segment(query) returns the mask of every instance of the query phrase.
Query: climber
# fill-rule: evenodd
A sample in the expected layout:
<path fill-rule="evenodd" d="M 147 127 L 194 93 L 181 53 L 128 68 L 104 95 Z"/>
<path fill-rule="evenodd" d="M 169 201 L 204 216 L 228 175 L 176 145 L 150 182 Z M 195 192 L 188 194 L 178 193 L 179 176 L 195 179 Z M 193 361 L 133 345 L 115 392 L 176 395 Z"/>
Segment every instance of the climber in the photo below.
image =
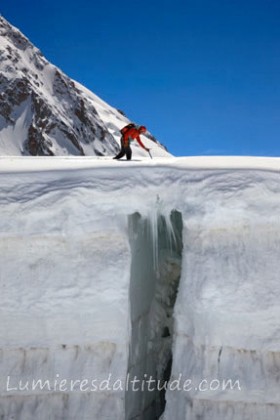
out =
<path fill-rule="evenodd" d="M 121 129 L 120 131 L 122 135 L 121 140 L 121 149 L 118 155 L 117 155 L 112 159 L 119 159 L 126 155 L 127 160 L 131 160 L 132 155 L 132 151 L 130 145 L 131 140 L 136 140 L 142 148 L 148 152 L 149 152 L 150 149 L 146 148 L 142 142 L 140 138 L 140 134 L 146 133 L 147 129 L 143 126 L 135 126 L 137 125 L 131 123 Z"/>

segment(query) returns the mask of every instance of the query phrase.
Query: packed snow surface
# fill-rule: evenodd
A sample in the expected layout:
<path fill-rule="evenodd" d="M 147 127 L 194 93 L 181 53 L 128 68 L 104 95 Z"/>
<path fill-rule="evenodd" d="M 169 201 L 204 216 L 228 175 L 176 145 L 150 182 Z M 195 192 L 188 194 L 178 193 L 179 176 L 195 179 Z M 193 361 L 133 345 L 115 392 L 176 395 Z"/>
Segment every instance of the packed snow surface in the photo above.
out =
<path fill-rule="evenodd" d="M 180 270 L 179 287 L 173 315 L 172 335 L 166 338 L 172 341 L 172 367 L 169 383 L 180 381 L 181 388 L 167 389 L 163 420 L 246 420 L 279 420 L 280 416 L 280 293 L 279 270 L 280 240 L 280 159 L 243 157 L 136 158 L 132 162 L 93 157 L 1 157 L 0 162 L 1 181 L 0 196 L 1 295 L 0 352 L 0 417 L 4 419 L 107 419 L 112 420 L 155 419 L 155 405 L 158 399 L 150 397 L 149 392 L 128 392 L 125 386 L 128 372 L 134 372 L 140 377 L 149 372 L 164 371 L 166 361 L 159 351 L 166 341 L 163 334 L 158 334 L 166 316 L 160 304 L 161 298 Z M 173 229 L 170 217 L 173 210 L 182 216 L 182 253 L 175 256 L 158 234 L 158 221 L 161 216 L 171 238 Z M 32 388 L 32 380 L 48 381 L 44 389 Z M 235 389 L 222 388 L 222 380 L 232 380 Z M 157 368 L 153 368 L 156 350 L 160 355 Z M 110 389 L 99 384 L 110 377 Z M 161 266 L 163 242 L 167 257 Z M 189 379 L 187 389 L 181 386 Z"/>

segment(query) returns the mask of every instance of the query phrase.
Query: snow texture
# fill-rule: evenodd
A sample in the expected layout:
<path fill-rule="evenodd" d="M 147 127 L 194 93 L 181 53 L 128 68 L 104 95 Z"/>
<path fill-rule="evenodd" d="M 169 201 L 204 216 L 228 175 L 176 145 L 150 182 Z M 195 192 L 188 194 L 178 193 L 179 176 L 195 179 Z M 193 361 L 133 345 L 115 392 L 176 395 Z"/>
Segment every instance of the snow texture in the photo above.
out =
<path fill-rule="evenodd" d="M 170 383 L 180 378 L 192 381 L 192 390 L 167 390 L 164 420 L 256 420 L 279 420 L 280 358 L 279 256 L 280 252 L 280 160 L 271 158 L 171 158 L 122 163 L 95 157 L 41 158 L 1 157 L 0 161 L 1 175 L 0 204 L 1 315 L 0 332 L 0 417 L 4 419 L 65 419 L 148 420 L 156 418 L 158 396 L 151 393 L 127 391 L 123 388 L 90 390 L 78 383 L 73 390 L 55 387 L 54 381 L 89 380 L 99 383 L 110 375 L 111 384 L 115 381 L 125 383 L 128 373 L 141 377 L 147 372 L 160 376 L 170 357 L 170 344 L 173 352 Z M 182 254 L 171 245 L 175 230 L 171 215 L 174 210 L 181 215 Z M 207 389 L 205 380 L 231 380 L 241 385 L 232 389 Z M 179 275 L 180 282 L 172 321 L 168 304 L 174 297 L 173 285 Z M 51 380 L 51 389 L 30 389 L 32 379 Z M 166 237 L 158 227 L 159 217 L 165 221 Z M 19 390 L 19 381 L 30 384 L 23 390 Z M 169 329 L 171 336 L 161 334 L 162 328 Z M 204 380 L 202 390 L 197 386 Z"/>

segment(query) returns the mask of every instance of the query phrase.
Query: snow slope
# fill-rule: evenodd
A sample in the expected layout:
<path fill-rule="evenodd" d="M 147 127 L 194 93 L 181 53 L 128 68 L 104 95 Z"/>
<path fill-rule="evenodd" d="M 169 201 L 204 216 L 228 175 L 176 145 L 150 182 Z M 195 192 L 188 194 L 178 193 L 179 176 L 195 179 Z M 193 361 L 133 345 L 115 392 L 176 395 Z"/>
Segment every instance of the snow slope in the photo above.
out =
<path fill-rule="evenodd" d="M 58 68 L 46 60 L 42 54 L 20 31 L 0 16 L 0 155 L 60 155 L 83 155 L 112 156 L 116 154 L 119 149 L 120 134 L 119 129 L 130 122 L 124 114 L 103 101 L 90 91 L 78 83 L 71 79 Z M 165 149 L 151 134 L 142 137 L 144 144 L 153 150 L 153 155 L 166 157 L 170 155 Z M 133 143 L 134 156 L 145 156 L 146 152 Z"/>
<path fill-rule="evenodd" d="M 280 245 L 280 158 L 237 158 L 233 157 L 146 159 L 133 162 L 117 162 L 104 158 L 88 157 L 42 158 L 1 157 L 0 162 L 1 181 L 0 198 L 1 289 L 0 358 L 0 417 L 6 419 L 86 419 L 153 420 L 162 415 L 165 420 L 246 420 L 278 420 L 280 416 L 279 394 L 280 350 L 279 261 Z M 132 390 L 131 378 L 147 380 L 151 376 L 155 379 L 169 379 L 170 387 L 165 394 L 149 391 L 146 381 L 141 391 Z M 48 381 L 44 389 L 32 388 L 32 380 Z M 235 385 L 234 389 L 222 389 L 222 380 L 231 380 Z M 181 385 L 189 379 L 187 390 L 176 388 L 176 379 Z"/>

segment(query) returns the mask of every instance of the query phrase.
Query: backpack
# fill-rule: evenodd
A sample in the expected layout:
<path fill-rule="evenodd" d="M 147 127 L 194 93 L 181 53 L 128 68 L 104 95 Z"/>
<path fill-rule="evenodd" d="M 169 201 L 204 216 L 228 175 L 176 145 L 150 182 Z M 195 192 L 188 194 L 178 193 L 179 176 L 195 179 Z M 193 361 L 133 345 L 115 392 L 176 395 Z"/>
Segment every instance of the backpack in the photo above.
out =
<path fill-rule="evenodd" d="M 131 123 L 127 125 L 120 130 L 121 134 L 123 135 L 128 131 L 133 128 L 137 128 L 136 124 L 132 123 Z"/>

